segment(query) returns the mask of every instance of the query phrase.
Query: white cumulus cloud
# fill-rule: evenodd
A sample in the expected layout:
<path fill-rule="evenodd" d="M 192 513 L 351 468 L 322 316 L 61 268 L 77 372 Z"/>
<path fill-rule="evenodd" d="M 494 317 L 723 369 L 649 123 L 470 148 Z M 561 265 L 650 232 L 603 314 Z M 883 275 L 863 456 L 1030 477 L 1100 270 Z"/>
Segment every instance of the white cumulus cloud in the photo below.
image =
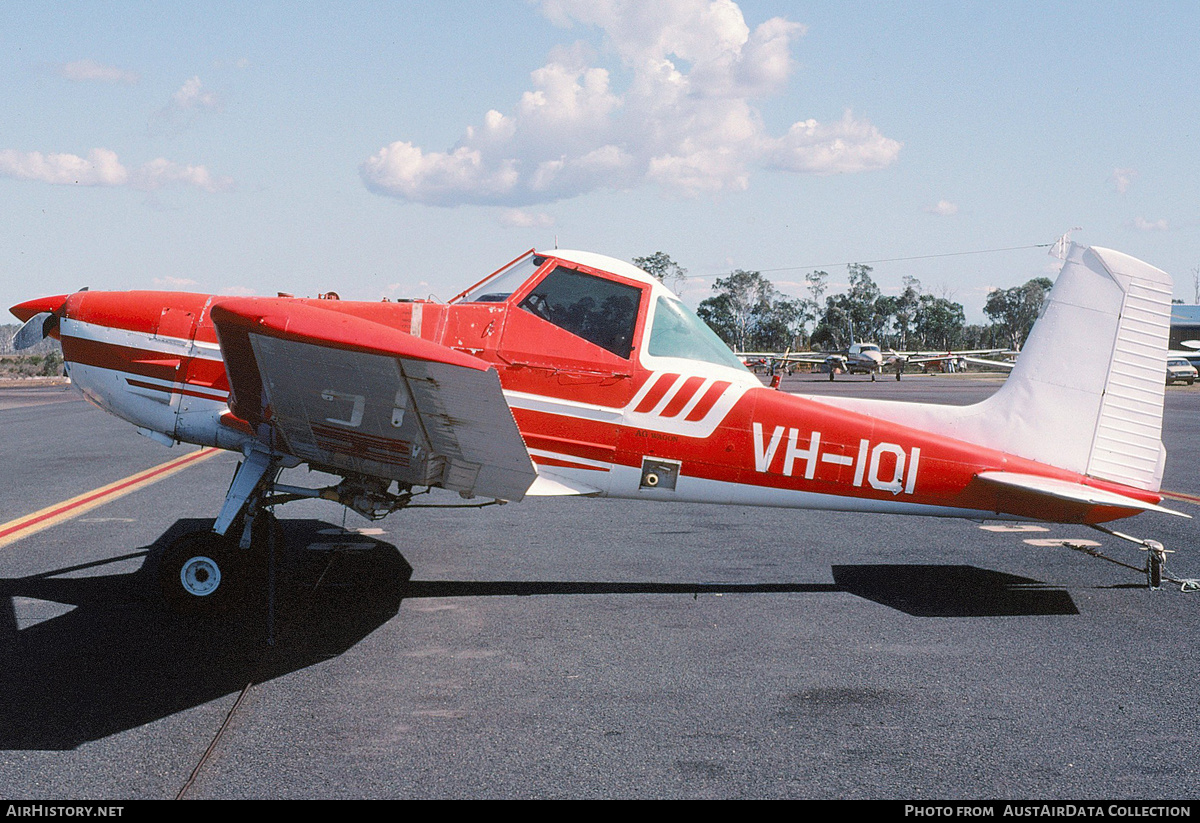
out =
<path fill-rule="evenodd" d="M 140 78 L 138 73 L 113 66 L 105 65 L 89 59 L 85 59 L 62 64 L 57 67 L 57 73 L 64 78 L 78 82 L 120 83 L 130 85 L 138 83 Z"/>
<path fill-rule="evenodd" d="M 1133 223 L 1135 228 L 1141 231 L 1165 231 L 1169 230 L 1168 220 L 1162 219 L 1152 221 L 1140 216 L 1133 220 Z"/>
<path fill-rule="evenodd" d="M 19 152 L 11 149 L 0 150 L 0 175 L 26 180 L 32 180 L 62 185 L 103 186 L 121 186 L 128 182 L 128 171 L 119 161 L 116 154 L 109 149 L 97 148 L 90 150 L 86 158 L 64 153 Z"/>
<path fill-rule="evenodd" d="M 930 206 L 926 206 L 923 210 L 924 212 L 941 216 L 950 216 L 958 213 L 958 207 L 955 203 L 945 200 L 940 200 L 937 204 Z"/>
<path fill-rule="evenodd" d="M 216 93 L 206 88 L 198 76 L 193 76 L 186 81 L 163 107 L 150 118 L 149 128 L 151 133 L 173 135 L 184 131 L 206 116 L 221 109 L 221 100 Z"/>
<path fill-rule="evenodd" d="M 205 166 L 181 165 L 160 157 L 132 171 L 121 163 L 116 153 L 106 148 L 96 148 L 89 151 L 86 157 L 65 153 L 22 152 L 11 149 L 0 150 L 0 176 L 59 185 L 114 187 L 126 186 L 143 191 L 152 191 L 175 185 L 190 186 L 213 192 L 228 188 L 233 184 L 230 179 L 214 177 Z"/>
<path fill-rule="evenodd" d="M 840 120 L 825 123 L 809 118 L 795 123 L 782 136 L 769 134 L 754 101 L 782 93 L 793 69 L 792 44 L 806 33 L 802 25 L 777 17 L 750 29 L 737 5 L 729 0 L 544 0 L 542 10 L 556 25 L 594 27 L 604 33 L 606 52 L 616 55 L 624 88 L 615 88 L 611 69 L 596 64 L 591 49 L 580 43 L 552 48 L 545 64 L 531 73 L 531 86 L 507 114 L 491 109 L 448 151 L 429 151 L 402 139 L 382 148 L 359 167 L 364 184 L 376 193 L 432 205 L 486 204 L 516 207 L 564 199 L 599 189 L 629 189 L 649 182 L 684 196 L 748 189 L 753 171 L 763 168 L 818 175 L 856 172 L 886 167 L 895 160 L 901 145 L 847 110 Z"/>
<path fill-rule="evenodd" d="M 534 212 L 518 209 L 506 209 L 500 213 L 498 218 L 500 225 L 510 228 L 550 228 L 556 223 L 551 215 L 540 212 Z"/>
<path fill-rule="evenodd" d="M 205 166 L 181 165 L 163 158 L 159 158 L 145 164 L 131 174 L 130 185 L 135 188 L 147 191 L 153 191 L 173 185 L 193 186 L 212 193 L 232 187 L 232 181 L 227 178 L 215 178 Z"/>
<path fill-rule="evenodd" d="M 1110 182 L 1120 194 L 1125 194 L 1128 190 L 1138 175 L 1137 170 L 1133 168 L 1115 168 L 1110 177 Z"/>
<path fill-rule="evenodd" d="M 152 282 L 156 285 L 171 288 L 177 288 L 198 285 L 197 281 L 186 278 L 181 278 L 170 276 L 164 276 L 162 277 L 153 277 Z"/>
<path fill-rule="evenodd" d="M 219 103 L 217 95 L 213 92 L 204 88 L 199 76 L 193 76 L 173 95 L 171 104 L 180 110 L 205 109 L 213 109 L 218 107 Z"/>

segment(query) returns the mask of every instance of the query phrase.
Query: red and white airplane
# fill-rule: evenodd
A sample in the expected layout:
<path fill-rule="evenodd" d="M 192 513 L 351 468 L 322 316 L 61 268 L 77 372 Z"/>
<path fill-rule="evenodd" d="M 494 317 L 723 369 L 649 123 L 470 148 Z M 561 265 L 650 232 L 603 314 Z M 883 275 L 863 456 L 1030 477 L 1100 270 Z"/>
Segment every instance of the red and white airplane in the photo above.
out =
<path fill-rule="evenodd" d="M 659 282 L 628 263 L 581 251 L 528 252 L 448 302 L 353 302 L 334 299 L 252 298 L 164 292 L 80 292 L 32 300 L 11 309 L 25 324 L 16 343 L 27 346 L 48 334 L 60 338 L 69 375 L 88 400 L 164 443 L 184 442 L 238 451 L 244 455 L 210 536 L 171 547 L 168 578 L 184 600 L 220 599 L 237 548 L 255 543 L 254 520 L 268 507 L 303 496 L 335 500 L 372 519 L 396 511 L 433 486 L 471 498 L 517 501 L 533 495 L 575 495 L 991 519 L 1028 519 L 1093 525 L 1150 511 L 1179 514 L 1159 505 L 1164 456 L 1160 440 L 1171 283 L 1163 271 L 1113 250 L 1073 246 L 1017 366 L 997 394 L 971 407 L 949 407 L 836 397 L 811 398 L 767 389 L 699 319 Z M 342 478 L 333 488 L 305 489 L 277 484 L 280 469 L 304 464 Z M 1147 572 L 1161 574 L 1162 545 L 1133 539 L 1151 552 Z"/>

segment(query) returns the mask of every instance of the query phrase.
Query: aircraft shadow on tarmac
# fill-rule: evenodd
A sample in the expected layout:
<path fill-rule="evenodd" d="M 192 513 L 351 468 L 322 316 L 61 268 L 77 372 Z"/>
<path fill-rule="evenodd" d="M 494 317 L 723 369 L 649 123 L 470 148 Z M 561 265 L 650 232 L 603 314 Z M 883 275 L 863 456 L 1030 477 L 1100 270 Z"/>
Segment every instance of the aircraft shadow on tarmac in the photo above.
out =
<path fill-rule="evenodd" d="M 0 655 L 5 660 L 0 679 L 0 749 L 62 750 L 134 728 L 243 689 L 249 682 L 263 682 L 343 653 L 397 613 L 411 568 L 394 547 L 361 535 L 342 533 L 341 541 L 353 547 L 343 551 L 278 551 L 274 621 L 269 623 L 265 585 L 253 602 L 226 614 L 202 618 L 172 613 L 161 600 L 157 577 L 157 556 L 182 533 L 210 528 L 212 520 L 180 520 L 145 550 L 92 564 L 24 578 L 0 580 Z M 316 520 L 280 521 L 284 547 L 338 542 L 336 527 Z M 19 630 L 13 598 L 73 605 L 75 609 Z M 90 576 L 103 566 L 145 556 L 143 567 L 131 573 Z M 268 627 L 273 629 L 275 644 L 268 644 Z"/>
<path fill-rule="evenodd" d="M 843 565 L 832 567 L 834 583 L 766 583 L 760 584 L 646 583 L 506 581 L 489 582 L 411 581 L 405 586 L 404 597 L 524 596 L 582 594 L 830 593 L 845 592 L 918 617 L 956 617 L 1074 615 L 1079 613 L 1067 591 L 1027 578 L 969 566 L 953 565 Z"/>
<path fill-rule="evenodd" d="M 1075 615 L 1079 613 L 1068 592 L 1061 588 L 1023 577 L 964 565 L 923 565 L 882 564 L 833 566 L 832 572 L 838 589 L 915 616 L 928 617 L 966 617 L 1056 615 Z"/>
<path fill-rule="evenodd" d="M 0 750 L 64 750 L 155 721 L 343 653 L 397 614 L 404 598 L 594 594 L 807 593 L 850 593 L 916 616 L 964 616 L 1078 614 L 1067 592 L 1028 579 L 966 566 L 853 565 L 833 567 L 834 583 L 733 584 L 498 581 L 411 581 L 412 568 L 394 546 L 314 520 L 280 520 L 282 550 L 277 552 L 274 618 L 268 618 L 266 589 L 232 613 L 200 619 L 170 612 L 161 601 L 156 578 L 158 554 L 182 533 L 208 528 L 212 521 L 180 520 L 147 549 L 98 562 L 17 579 L 0 579 L 0 651 L 5 663 L 0 674 Z M 75 607 L 70 610 L 20 629 L 13 599 L 26 605 L 41 600 Z M 144 557 L 148 560 L 132 573 L 93 575 L 103 566 Z"/>

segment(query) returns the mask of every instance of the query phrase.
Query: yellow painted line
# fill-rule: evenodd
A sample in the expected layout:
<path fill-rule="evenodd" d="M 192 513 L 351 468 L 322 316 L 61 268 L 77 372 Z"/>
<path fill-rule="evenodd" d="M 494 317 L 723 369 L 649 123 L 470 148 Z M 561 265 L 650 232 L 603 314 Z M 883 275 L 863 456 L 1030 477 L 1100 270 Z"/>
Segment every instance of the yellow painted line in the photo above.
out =
<path fill-rule="evenodd" d="M 0 525 L 0 548 L 37 532 L 78 516 L 97 507 L 166 478 L 221 451 L 216 448 L 203 448 L 70 499 Z"/>

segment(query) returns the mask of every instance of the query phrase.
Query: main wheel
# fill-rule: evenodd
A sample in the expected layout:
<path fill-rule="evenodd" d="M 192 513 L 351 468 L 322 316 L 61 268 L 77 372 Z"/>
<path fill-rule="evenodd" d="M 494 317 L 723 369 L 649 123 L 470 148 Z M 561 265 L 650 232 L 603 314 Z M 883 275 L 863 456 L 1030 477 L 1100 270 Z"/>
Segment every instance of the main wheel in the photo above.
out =
<path fill-rule="evenodd" d="M 159 585 L 165 600 L 176 610 L 195 613 L 214 613 L 228 605 L 244 564 L 241 552 L 233 539 L 210 532 L 194 532 L 182 536 L 169 545 L 159 559 Z"/>

